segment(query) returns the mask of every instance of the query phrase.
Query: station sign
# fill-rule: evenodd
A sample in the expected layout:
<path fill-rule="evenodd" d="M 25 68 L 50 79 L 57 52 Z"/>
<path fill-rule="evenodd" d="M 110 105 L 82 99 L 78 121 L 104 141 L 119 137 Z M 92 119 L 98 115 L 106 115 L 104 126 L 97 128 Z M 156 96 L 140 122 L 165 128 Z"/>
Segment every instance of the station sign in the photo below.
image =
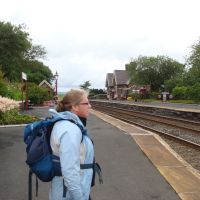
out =
<path fill-rule="evenodd" d="M 22 80 L 28 81 L 27 80 L 27 74 L 23 72 L 22 73 Z"/>

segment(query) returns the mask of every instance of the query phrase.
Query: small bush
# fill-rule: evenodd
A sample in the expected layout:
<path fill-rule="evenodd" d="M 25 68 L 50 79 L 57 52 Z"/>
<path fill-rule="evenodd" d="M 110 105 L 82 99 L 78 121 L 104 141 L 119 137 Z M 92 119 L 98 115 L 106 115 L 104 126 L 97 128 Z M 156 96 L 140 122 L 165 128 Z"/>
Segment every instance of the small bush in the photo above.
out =
<path fill-rule="evenodd" d="M 18 109 L 19 107 L 19 103 L 18 105 L 17 101 L 4 97 L 0 96 L 0 113 L 5 113 L 5 112 L 10 110 L 16 108 Z"/>
<path fill-rule="evenodd" d="M 30 103 L 37 104 L 43 104 L 43 102 L 49 100 L 53 98 L 53 97 L 48 94 L 48 90 L 44 88 L 42 88 L 37 85 L 33 83 L 29 83 L 28 86 L 28 99 L 32 102 Z"/>
<path fill-rule="evenodd" d="M 0 80 L 0 95 L 6 97 L 7 97 L 8 90 L 7 89 L 6 83 L 4 81 Z"/>
<path fill-rule="evenodd" d="M 180 87 L 176 86 L 172 91 L 172 96 L 173 94 L 174 99 L 186 99 L 186 95 L 187 87 L 184 86 Z"/>
<path fill-rule="evenodd" d="M 192 86 L 187 88 L 186 93 L 186 95 L 187 99 L 191 99 L 197 101 L 195 102 L 200 102 L 200 83 L 198 83 Z"/>
<path fill-rule="evenodd" d="M 27 115 L 23 115 L 19 114 L 18 109 L 16 108 L 5 112 L 6 113 L 0 113 L 0 123 L 1 125 L 16 124 L 20 124 L 29 123 L 35 121 L 36 121 L 40 118 L 38 118 L 34 116 Z"/>
<path fill-rule="evenodd" d="M 149 98 L 152 99 L 160 99 L 158 98 L 160 94 L 159 92 L 158 92 L 152 92 L 149 94 Z"/>
<path fill-rule="evenodd" d="M 133 100 L 132 97 L 128 97 L 127 100 L 129 101 Z"/>
<path fill-rule="evenodd" d="M 136 100 L 137 98 L 138 100 L 140 96 L 139 93 L 135 92 L 130 93 L 128 96 L 131 97 L 131 98 Z"/>
<path fill-rule="evenodd" d="M 4 97 L 11 98 L 9 99 L 21 100 L 21 91 L 19 85 L 19 83 L 11 83 L 7 81 L 3 80 L 0 80 L 0 95 Z"/>
<path fill-rule="evenodd" d="M 18 100 L 18 101 L 22 99 L 22 94 L 21 90 L 20 85 L 19 83 L 8 83 L 7 86 L 7 94 L 6 96 L 12 99 Z"/>

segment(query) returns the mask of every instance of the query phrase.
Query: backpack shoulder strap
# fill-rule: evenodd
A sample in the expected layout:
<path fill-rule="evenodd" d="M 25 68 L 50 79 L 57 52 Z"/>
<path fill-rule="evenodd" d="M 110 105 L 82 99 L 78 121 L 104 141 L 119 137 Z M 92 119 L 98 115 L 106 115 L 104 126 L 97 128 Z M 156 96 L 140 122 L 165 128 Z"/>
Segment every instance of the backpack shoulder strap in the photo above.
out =
<path fill-rule="evenodd" d="M 59 117 L 55 118 L 52 118 L 53 126 L 56 122 L 61 121 L 62 121 L 66 120 L 78 126 L 81 131 L 82 135 L 81 143 L 83 140 L 83 136 L 86 135 L 86 128 L 85 130 L 83 126 L 82 126 L 74 120 L 72 119 L 66 119 Z"/>
<path fill-rule="evenodd" d="M 86 135 L 86 129 L 83 129 L 85 128 L 78 123 L 71 119 L 67 120 L 78 126 L 81 131 L 82 135 L 81 143 L 83 140 L 83 136 Z"/>

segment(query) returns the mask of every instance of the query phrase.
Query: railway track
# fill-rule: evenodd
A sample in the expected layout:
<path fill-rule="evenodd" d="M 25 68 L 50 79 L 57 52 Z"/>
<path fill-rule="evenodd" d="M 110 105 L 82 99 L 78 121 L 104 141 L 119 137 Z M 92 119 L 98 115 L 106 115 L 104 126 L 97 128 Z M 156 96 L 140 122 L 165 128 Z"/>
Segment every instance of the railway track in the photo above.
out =
<path fill-rule="evenodd" d="M 139 126 L 147 130 L 149 130 L 167 138 L 175 141 L 184 145 L 186 145 L 193 149 L 200 150 L 200 123 L 196 121 L 181 119 L 177 118 L 158 115 L 153 114 L 144 112 L 136 111 L 131 110 L 127 108 L 122 108 L 113 106 L 105 105 L 99 105 L 95 103 L 96 104 L 92 104 L 93 109 L 103 112 L 109 115 L 132 124 Z"/>

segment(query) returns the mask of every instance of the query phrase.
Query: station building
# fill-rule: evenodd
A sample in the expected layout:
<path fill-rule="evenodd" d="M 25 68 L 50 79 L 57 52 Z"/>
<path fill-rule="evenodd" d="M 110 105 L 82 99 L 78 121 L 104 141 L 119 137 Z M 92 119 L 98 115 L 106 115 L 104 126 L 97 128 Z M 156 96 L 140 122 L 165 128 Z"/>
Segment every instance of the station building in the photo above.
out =
<path fill-rule="evenodd" d="M 128 96 L 129 93 L 133 93 L 136 92 L 142 96 L 147 92 L 150 92 L 150 85 L 140 86 L 130 83 L 130 78 L 127 70 L 114 70 L 113 73 L 107 73 L 106 77 L 106 81 L 105 85 L 107 89 L 107 99 L 112 100 L 112 99 L 117 100 L 126 100 Z"/>
<path fill-rule="evenodd" d="M 130 79 L 126 70 L 114 70 L 113 73 L 108 73 L 106 76 L 106 82 L 105 86 L 107 87 L 107 98 L 111 100 L 112 99 L 127 99 L 128 91 L 130 87 Z"/>

